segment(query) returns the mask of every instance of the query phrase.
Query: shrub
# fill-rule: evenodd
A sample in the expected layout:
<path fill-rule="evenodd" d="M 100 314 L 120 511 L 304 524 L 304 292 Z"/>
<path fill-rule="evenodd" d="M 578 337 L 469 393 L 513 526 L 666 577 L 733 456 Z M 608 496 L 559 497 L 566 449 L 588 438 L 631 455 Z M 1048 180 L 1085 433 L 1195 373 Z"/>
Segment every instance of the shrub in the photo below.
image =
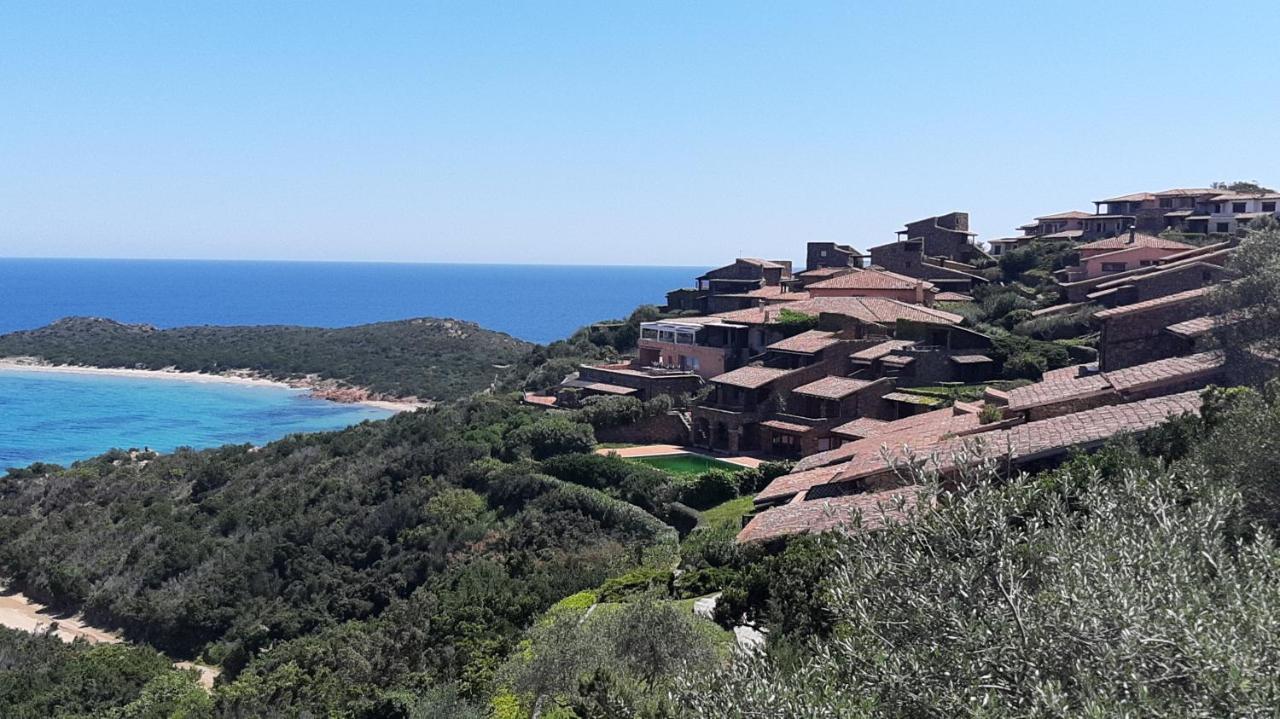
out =
<path fill-rule="evenodd" d="M 1030 353 L 1021 353 L 1012 357 L 1004 363 L 1003 376 L 1008 379 L 1039 379 L 1047 369 L 1047 362 L 1043 356 Z"/>
<path fill-rule="evenodd" d="M 686 504 L 700 510 L 706 509 L 738 496 L 739 488 L 736 473 L 730 473 L 723 470 L 710 470 L 699 475 L 690 483 L 680 489 L 680 500 Z"/>
<path fill-rule="evenodd" d="M 595 437 L 590 425 L 571 421 L 563 417 L 544 417 L 509 432 L 506 441 L 509 457 L 528 456 L 540 460 L 563 454 L 590 452 L 595 445 Z"/>

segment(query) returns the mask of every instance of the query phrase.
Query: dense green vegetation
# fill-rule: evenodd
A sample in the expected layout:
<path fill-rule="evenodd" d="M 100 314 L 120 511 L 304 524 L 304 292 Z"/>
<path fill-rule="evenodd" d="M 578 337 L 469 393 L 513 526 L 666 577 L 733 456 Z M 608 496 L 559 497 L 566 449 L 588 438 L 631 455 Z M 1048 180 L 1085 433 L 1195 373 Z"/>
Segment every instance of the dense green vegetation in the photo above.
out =
<path fill-rule="evenodd" d="M 195 719 L 208 716 L 212 703 L 210 697 L 196 685 L 190 672 L 175 670 L 167 659 L 144 647 L 106 644 L 93 646 L 81 641 L 68 644 L 47 633 L 31 634 L 0 627 L 0 706 L 6 719 L 47 719 L 51 717 L 74 717 L 78 719 L 149 719 L 156 717 Z"/>
<path fill-rule="evenodd" d="M 446 400 L 463 397 L 511 379 L 512 366 L 529 352 L 531 344 L 457 320 L 418 319 L 331 329 L 289 326 L 185 327 L 161 330 L 145 325 L 130 325 L 96 318 L 68 318 L 35 330 L 16 332 L 0 336 L 0 357 L 33 356 L 57 364 L 158 369 L 169 367 L 196 372 L 254 371 L 273 378 L 298 378 L 311 375 L 395 397 L 416 396 L 423 399 Z"/>
<path fill-rule="evenodd" d="M 635 567 L 670 562 L 675 533 L 648 513 L 597 491 L 550 477 L 531 459 L 590 448 L 590 426 L 536 414 L 507 399 L 493 398 L 413 413 L 339 432 L 290 437 L 256 451 L 246 446 L 176 453 L 138 462 L 118 452 L 64 470 L 14 471 L 0 481 L 0 570 L 32 597 L 62 608 L 80 608 L 89 620 L 178 656 L 198 656 L 222 666 L 230 683 L 215 696 L 218 716 L 258 716 L 260 711 L 305 708 L 322 715 L 387 716 L 387 707 L 438 683 L 470 699 L 486 698 L 496 669 L 531 622 L 559 599 Z"/>

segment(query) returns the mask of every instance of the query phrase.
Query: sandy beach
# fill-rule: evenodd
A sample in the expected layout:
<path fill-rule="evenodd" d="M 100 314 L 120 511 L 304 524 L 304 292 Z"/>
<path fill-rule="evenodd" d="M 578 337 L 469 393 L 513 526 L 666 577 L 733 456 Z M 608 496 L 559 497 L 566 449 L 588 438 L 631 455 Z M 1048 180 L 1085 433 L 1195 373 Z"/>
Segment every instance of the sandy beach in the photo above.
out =
<path fill-rule="evenodd" d="M 71 642 L 78 638 L 82 638 L 92 643 L 118 643 L 124 640 L 117 634 L 92 627 L 84 623 L 79 615 L 63 617 L 51 613 L 19 592 L 0 594 L 0 626 L 27 632 L 36 632 L 47 628 L 56 623 L 57 628 L 52 634 L 66 642 Z M 199 683 L 207 690 L 212 689 L 213 682 L 220 673 L 218 668 L 186 661 L 176 662 L 175 666 L 184 669 L 193 669 L 199 672 Z"/>
<path fill-rule="evenodd" d="M 227 383 L 252 386 L 261 386 L 308 390 L 317 398 L 337 401 L 320 390 L 312 383 L 304 380 L 286 381 L 258 377 L 247 373 L 213 374 L 181 371 L 169 368 L 159 370 L 120 368 L 107 368 L 73 365 L 54 365 L 29 357 L 0 358 L 0 370 L 16 370 L 74 374 L 83 374 L 212 383 Z M 430 405 L 423 402 L 408 400 L 361 399 L 350 403 L 358 404 L 394 412 L 412 411 Z"/>

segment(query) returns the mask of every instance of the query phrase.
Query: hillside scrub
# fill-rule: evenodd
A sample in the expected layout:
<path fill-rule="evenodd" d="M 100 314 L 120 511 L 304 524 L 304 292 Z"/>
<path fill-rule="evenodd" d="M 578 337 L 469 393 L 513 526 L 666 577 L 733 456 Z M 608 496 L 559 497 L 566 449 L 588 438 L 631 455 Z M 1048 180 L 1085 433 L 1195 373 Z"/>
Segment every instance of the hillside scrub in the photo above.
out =
<path fill-rule="evenodd" d="M 176 369 L 181 371 L 214 373 L 247 370 L 275 379 L 296 379 L 311 375 L 388 396 L 441 400 L 461 398 L 510 381 L 511 369 L 534 346 L 502 333 L 486 330 L 471 322 L 425 318 L 333 329 L 290 326 L 181 327 L 166 330 L 93 318 L 68 318 L 35 330 L 15 332 L 0 336 L 0 357 L 31 356 L 53 363 L 115 368 Z"/>

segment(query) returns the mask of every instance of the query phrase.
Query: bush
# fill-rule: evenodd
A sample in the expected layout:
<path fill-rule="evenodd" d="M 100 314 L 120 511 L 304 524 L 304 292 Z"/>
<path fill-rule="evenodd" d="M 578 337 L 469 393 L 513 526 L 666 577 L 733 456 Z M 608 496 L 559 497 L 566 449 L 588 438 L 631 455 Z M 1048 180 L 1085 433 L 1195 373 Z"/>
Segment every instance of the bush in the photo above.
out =
<path fill-rule="evenodd" d="M 722 470 L 710 470 L 699 475 L 690 483 L 680 489 L 679 497 L 682 502 L 697 509 L 702 510 L 715 506 L 738 496 L 739 488 L 737 473 L 732 473 Z"/>
<path fill-rule="evenodd" d="M 1047 369 L 1047 363 L 1044 357 L 1036 354 L 1028 353 L 1021 353 L 1010 358 L 1004 363 L 1003 376 L 1007 379 L 1029 379 L 1036 380 L 1040 378 Z"/>
<path fill-rule="evenodd" d="M 595 437 L 590 425 L 571 421 L 562 417 L 544 417 L 509 432 L 506 441 L 509 456 L 514 457 L 527 456 L 540 460 L 563 454 L 591 452 L 595 445 Z"/>

